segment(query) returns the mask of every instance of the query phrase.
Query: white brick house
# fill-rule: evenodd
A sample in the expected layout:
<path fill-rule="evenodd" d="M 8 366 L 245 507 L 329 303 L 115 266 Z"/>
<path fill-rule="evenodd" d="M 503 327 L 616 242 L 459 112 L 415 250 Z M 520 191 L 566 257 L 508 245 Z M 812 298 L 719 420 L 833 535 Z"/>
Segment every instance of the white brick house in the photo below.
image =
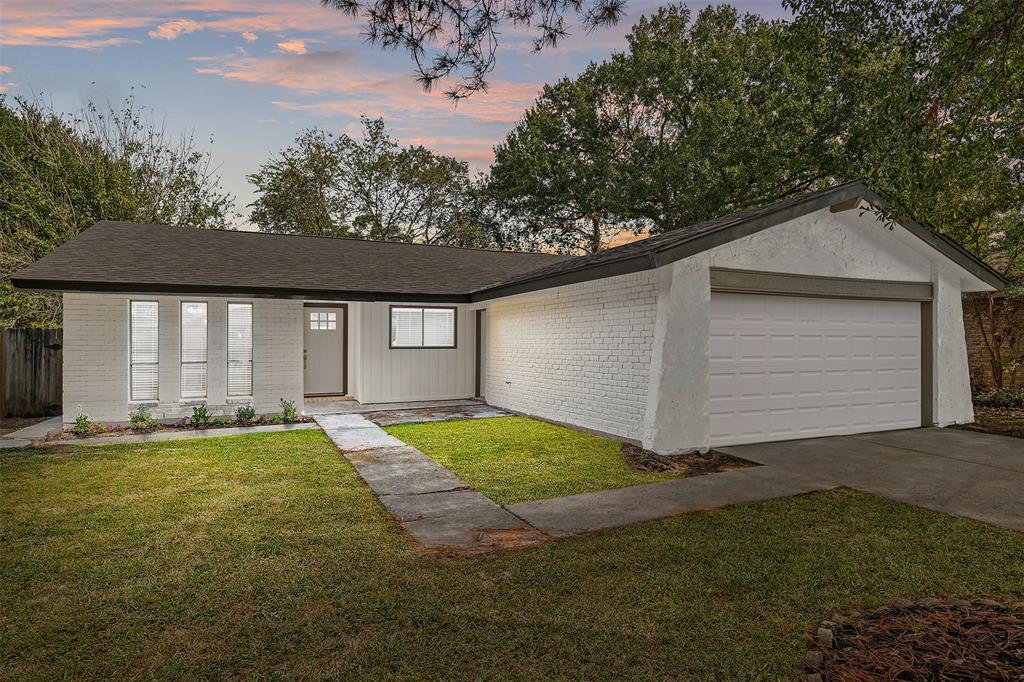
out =
<path fill-rule="evenodd" d="M 124 421 L 135 405 L 148 405 L 160 419 L 184 416 L 200 402 L 216 415 L 250 402 L 261 412 L 277 411 L 281 398 L 301 404 L 310 395 L 346 395 L 365 403 L 480 397 L 498 407 L 635 441 L 661 453 L 735 443 L 967 422 L 972 418 L 960 294 L 1003 287 L 1000 276 L 955 244 L 912 221 L 887 225 L 872 209 L 885 201 L 859 181 L 580 257 L 573 257 L 100 222 L 12 278 L 18 289 L 65 291 L 64 418 L 72 421 L 79 407 L 95 420 Z"/>

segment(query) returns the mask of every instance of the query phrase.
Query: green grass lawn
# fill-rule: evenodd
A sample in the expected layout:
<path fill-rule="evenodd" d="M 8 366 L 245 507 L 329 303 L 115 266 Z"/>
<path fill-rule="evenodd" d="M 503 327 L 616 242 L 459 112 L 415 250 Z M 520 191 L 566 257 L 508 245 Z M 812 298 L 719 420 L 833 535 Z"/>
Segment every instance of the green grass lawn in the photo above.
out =
<path fill-rule="evenodd" d="M 411 547 L 352 469 L 319 430 L 163 443 L 0 453 L 0 679 L 297 677 L 388 678 L 599 678 L 792 679 L 804 653 L 804 630 L 833 611 L 928 593 L 1024 593 L 1024 535 L 851 492 L 831 492 L 685 516 L 499 554 L 456 560 L 427 558 Z"/>
<path fill-rule="evenodd" d="M 387 427 L 386 431 L 423 452 L 454 472 L 475 488 L 501 505 L 602 490 L 664 480 L 679 475 L 639 472 L 628 466 L 621 455 L 619 442 L 525 417 L 514 416 L 468 420 L 406 424 Z"/>

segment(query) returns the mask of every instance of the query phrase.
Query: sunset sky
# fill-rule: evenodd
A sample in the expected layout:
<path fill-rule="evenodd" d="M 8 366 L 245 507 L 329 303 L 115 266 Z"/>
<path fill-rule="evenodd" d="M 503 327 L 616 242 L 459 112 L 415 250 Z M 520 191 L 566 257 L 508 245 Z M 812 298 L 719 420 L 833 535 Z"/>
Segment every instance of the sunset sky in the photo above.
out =
<path fill-rule="evenodd" d="M 650 0 L 628 2 L 626 18 L 617 26 L 587 35 L 578 30 L 559 47 L 532 54 L 528 30 L 506 30 L 501 40 L 497 69 L 490 78 L 490 90 L 453 106 L 440 92 L 425 94 L 413 81 L 412 67 L 405 53 L 384 53 L 365 44 L 361 24 L 312 0 L 174 0 L 160 1 L 127 0 L 44 2 L 37 0 L 0 0 L 0 88 L 10 95 L 42 96 L 60 110 L 74 111 L 90 99 L 100 103 L 122 100 L 134 87 L 137 100 L 167 122 L 170 130 L 193 130 L 204 145 L 212 138 L 212 156 L 220 166 L 224 188 L 236 195 L 239 210 L 246 215 L 254 194 L 244 178 L 271 154 L 289 143 L 302 128 L 315 125 L 335 131 L 358 132 L 358 115 L 381 116 L 402 143 L 419 143 L 470 162 L 475 171 L 486 169 L 495 146 L 532 101 L 543 83 L 577 73 L 591 61 L 600 61 L 625 45 L 624 36 L 638 17 L 659 4 Z M 786 16 L 778 0 L 754 0 L 732 3 L 740 9 L 772 17 Z M 688 3 L 695 12 L 710 3 Z"/>

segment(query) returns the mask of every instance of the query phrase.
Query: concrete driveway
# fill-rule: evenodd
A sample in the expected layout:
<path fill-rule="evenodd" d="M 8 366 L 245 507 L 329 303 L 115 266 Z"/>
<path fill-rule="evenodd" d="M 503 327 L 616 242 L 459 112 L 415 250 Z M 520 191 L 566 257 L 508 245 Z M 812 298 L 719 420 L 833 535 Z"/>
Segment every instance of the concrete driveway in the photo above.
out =
<path fill-rule="evenodd" d="M 724 452 L 765 465 L 785 469 L 795 474 L 828 480 L 838 486 L 845 486 L 910 504 L 982 521 L 1024 532 L 1024 440 L 954 429 L 925 428 L 919 429 L 718 448 Z"/>

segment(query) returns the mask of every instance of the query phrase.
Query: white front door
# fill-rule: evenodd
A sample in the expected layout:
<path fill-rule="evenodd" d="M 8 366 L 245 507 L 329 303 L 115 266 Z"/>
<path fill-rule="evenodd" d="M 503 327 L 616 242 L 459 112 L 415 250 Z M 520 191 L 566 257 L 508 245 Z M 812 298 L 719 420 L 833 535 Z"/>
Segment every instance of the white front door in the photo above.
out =
<path fill-rule="evenodd" d="M 709 412 L 712 446 L 803 438 L 915 427 L 921 426 L 921 373 L 922 369 L 921 304 L 910 302 L 809 298 L 748 294 L 712 293 L 711 311 Z"/>
<path fill-rule="evenodd" d="M 303 308 L 305 313 L 304 334 L 304 395 L 341 395 L 345 393 L 345 354 L 344 341 L 345 307 L 315 307 L 307 306 Z"/>

